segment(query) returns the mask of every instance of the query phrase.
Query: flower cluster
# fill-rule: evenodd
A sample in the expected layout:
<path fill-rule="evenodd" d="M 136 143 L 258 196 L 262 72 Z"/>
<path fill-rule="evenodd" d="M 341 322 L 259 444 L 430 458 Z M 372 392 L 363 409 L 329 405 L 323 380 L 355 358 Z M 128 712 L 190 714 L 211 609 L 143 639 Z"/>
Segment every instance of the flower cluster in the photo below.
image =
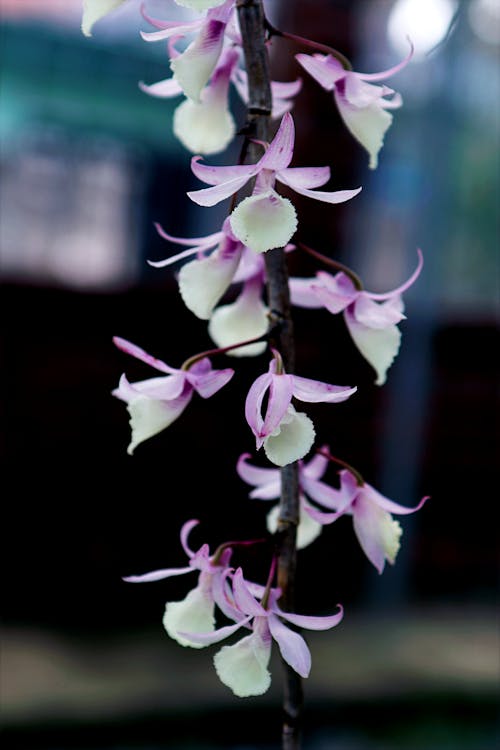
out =
<path fill-rule="evenodd" d="M 237 357 L 269 355 L 269 368 L 254 380 L 241 407 L 258 450 L 262 449 L 272 466 L 253 466 L 249 452 L 241 454 L 236 466 L 240 478 L 252 487 L 250 498 L 270 501 L 282 498 L 283 468 L 298 462 L 297 548 L 303 548 L 319 537 L 324 526 L 350 515 L 360 548 L 379 573 L 396 561 L 402 530 L 393 516 L 416 512 L 428 498 L 409 509 L 385 497 L 365 481 L 357 469 L 331 455 L 327 446 L 315 450 L 316 430 L 310 417 L 296 406 L 300 403 L 342 403 L 356 393 L 356 386 L 336 385 L 298 375 L 285 369 L 276 326 L 288 319 L 288 301 L 280 311 L 273 310 L 267 290 L 272 272 L 268 253 L 308 250 L 295 236 L 300 222 L 294 202 L 279 193 L 280 188 L 332 206 L 352 200 L 362 189 L 324 190 L 331 177 L 330 166 L 294 166 L 295 126 L 291 110 L 303 83 L 299 77 L 289 82 L 268 81 L 273 103 L 265 110 L 276 123 L 274 137 L 256 140 L 248 123 L 239 127 L 230 108 L 231 85 L 246 105 L 251 101 L 251 67 L 246 71 L 243 39 L 236 0 L 174 0 L 191 13 L 180 20 L 153 19 L 141 5 L 142 18 L 155 30 L 140 32 L 146 43 L 165 43 L 171 74 L 159 82 L 138 84 L 144 93 L 159 98 L 183 97 L 173 115 L 173 133 L 192 154 L 191 171 L 206 187 L 189 191 L 186 197 L 201 207 L 211 207 L 232 198 L 227 214 L 210 235 L 187 238 L 172 235 L 157 222 L 156 229 L 165 241 L 181 247 L 180 252 L 149 263 L 160 270 L 181 262 L 177 277 L 180 297 L 194 316 L 208 323 L 208 333 L 218 348 L 192 355 L 177 369 L 122 338 L 113 338 L 118 348 L 161 374 L 131 383 L 124 373 L 112 395 L 125 402 L 130 417 L 131 439 L 127 453 L 172 425 L 187 407 L 195 392 L 205 399 L 217 394 L 236 375 L 233 368 L 216 369 L 211 361 L 222 354 Z M 150 582 L 196 572 L 198 581 L 182 600 L 167 602 L 163 622 L 167 634 L 183 646 L 201 648 L 224 640 L 241 630 L 246 635 L 215 653 L 214 662 L 219 679 L 240 697 L 263 694 L 272 680 L 268 669 L 273 639 L 287 665 L 303 678 L 310 674 L 311 655 L 304 639 L 292 626 L 322 631 L 339 625 L 344 612 L 318 617 L 286 611 L 286 584 L 278 577 L 283 593 L 274 580 L 284 555 L 279 533 L 273 540 L 269 576 L 265 586 L 245 578 L 242 567 L 231 567 L 233 549 L 270 540 L 224 542 L 211 554 L 208 543 L 193 551 L 188 540 L 198 521 L 188 520 L 179 534 L 189 564 L 125 578 L 130 583 Z M 283 284 L 292 306 L 324 309 L 333 314 L 342 313 L 353 343 L 376 372 L 376 385 L 383 385 L 401 344 L 399 325 L 405 319 L 402 295 L 420 276 L 424 260 L 419 249 L 417 267 L 405 283 L 386 293 L 367 292 L 354 271 L 332 259 L 321 258 L 337 272 L 318 271 L 312 278 L 291 278 Z M 401 71 L 412 57 L 412 48 L 406 59 L 383 73 L 357 73 L 340 53 L 296 54 L 298 65 L 332 95 L 344 124 L 369 154 L 369 168 L 376 168 L 384 137 L 402 100 L 396 91 L 378 83 Z M 122 4 L 123 0 L 83 0 L 82 32 L 89 36 L 95 23 Z M 202 159 L 225 150 L 238 130 L 246 136 L 238 163 L 212 165 Z M 281 504 L 268 513 L 267 528 L 273 536 L 284 522 Z M 334 487 L 322 480 L 331 461 L 341 467 Z M 266 21 L 262 29 L 262 45 L 268 44 L 273 33 L 283 36 Z M 250 141 L 260 157 L 254 164 L 245 161 Z M 317 50 L 318 44 L 294 37 Z"/>

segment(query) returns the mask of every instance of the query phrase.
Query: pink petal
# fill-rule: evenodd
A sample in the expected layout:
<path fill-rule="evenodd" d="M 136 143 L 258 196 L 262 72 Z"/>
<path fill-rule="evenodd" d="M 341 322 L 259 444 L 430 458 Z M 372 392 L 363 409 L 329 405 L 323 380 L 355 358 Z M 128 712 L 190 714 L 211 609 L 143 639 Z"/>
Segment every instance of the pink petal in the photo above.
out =
<path fill-rule="evenodd" d="M 353 509 L 353 518 L 354 530 L 362 549 L 370 561 L 377 569 L 379 573 L 382 573 L 385 565 L 386 555 L 380 530 L 380 523 L 382 516 L 385 512 L 379 506 L 360 494 Z"/>
<path fill-rule="evenodd" d="M 393 297 L 383 302 L 375 302 L 366 295 L 361 292 L 352 309 L 352 313 L 357 322 L 370 328 L 379 329 L 383 329 L 397 324 L 402 320 L 406 318 L 403 312 L 404 307 L 401 296 Z"/>
<path fill-rule="evenodd" d="M 203 237 L 189 238 L 182 238 L 171 235 L 166 232 L 159 223 L 154 223 L 155 228 L 161 237 L 173 243 L 190 247 L 199 246 L 208 248 L 215 247 L 220 241 L 224 235 L 224 232 L 217 232 Z"/>
<path fill-rule="evenodd" d="M 235 624 L 223 627 L 211 632 L 205 633 L 188 633 L 179 631 L 179 635 L 186 638 L 191 641 L 207 646 L 221 641 L 233 634 L 235 632 L 247 622 L 249 622 L 252 616 L 248 616 Z"/>
<path fill-rule="evenodd" d="M 162 361 L 146 353 L 143 349 L 124 339 L 119 337 L 113 337 L 113 343 L 121 350 L 128 354 L 165 373 L 174 374 L 179 372 L 179 369 L 172 368 Z"/>
<path fill-rule="evenodd" d="M 410 50 L 408 54 L 401 62 L 394 66 L 382 72 L 369 74 L 359 73 L 354 74 L 366 81 L 377 81 L 382 80 L 391 76 L 395 74 L 404 68 L 408 64 L 412 57 L 414 52 L 414 48 L 412 42 L 408 39 L 410 46 Z"/>
<path fill-rule="evenodd" d="M 265 437 L 274 432 L 279 425 L 287 411 L 291 401 L 292 395 L 293 382 L 290 376 L 283 374 L 281 375 L 272 375 L 266 412 L 261 430 L 260 437 Z"/>
<path fill-rule="evenodd" d="M 329 462 L 327 457 L 317 452 L 309 461 L 308 463 L 303 462 L 300 468 L 300 473 L 301 477 L 305 476 L 308 478 L 318 480 L 323 476 L 327 469 Z M 323 445 L 320 450 L 329 452 L 329 446 Z"/>
<path fill-rule="evenodd" d="M 302 87 L 302 78 L 297 78 L 296 80 L 288 82 L 281 82 L 271 81 L 271 87 L 273 98 L 286 99 L 293 97 L 298 94 Z"/>
<path fill-rule="evenodd" d="M 315 188 L 324 185 L 330 178 L 331 172 L 329 166 L 323 167 L 297 167 L 280 170 L 278 178 L 280 181 L 294 189 L 301 188 Z"/>
<path fill-rule="evenodd" d="M 180 538 L 181 544 L 186 554 L 191 559 L 195 554 L 190 548 L 187 541 L 190 533 L 195 526 L 199 524 L 199 521 L 196 519 L 191 519 L 183 524 L 180 534 Z"/>
<path fill-rule="evenodd" d="M 140 35 L 144 41 L 151 42 L 161 41 L 169 38 L 175 35 L 180 37 L 197 31 L 201 26 L 203 22 L 203 19 L 198 19 L 192 22 L 182 22 L 164 21 L 166 22 L 158 21 L 154 22 L 151 18 L 146 19 L 148 20 L 160 30 L 153 32 L 146 32 L 140 31 Z"/>
<path fill-rule="evenodd" d="M 187 192 L 189 198 L 199 205 L 209 207 L 213 206 L 237 192 L 250 179 L 251 175 L 246 175 L 228 181 L 219 185 L 204 189 Z"/>
<path fill-rule="evenodd" d="M 121 578 L 123 581 L 133 583 L 152 582 L 179 575 L 191 572 L 195 569 L 191 567 L 184 567 L 182 568 L 171 568 L 159 570 L 136 576 L 129 576 Z"/>
<path fill-rule="evenodd" d="M 181 88 L 177 81 L 173 78 L 168 78 L 150 85 L 145 84 L 141 81 L 138 85 L 141 91 L 149 95 L 160 98 L 168 98 L 177 96 L 183 93 Z"/>
<path fill-rule="evenodd" d="M 323 506 L 335 511 L 344 511 L 351 503 L 357 493 L 356 489 L 352 490 L 349 488 L 341 487 L 341 489 L 336 489 L 320 481 L 308 477 L 302 473 L 300 479 L 301 487 L 310 499 Z"/>
<path fill-rule="evenodd" d="M 194 156 L 191 160 L 191 168 L 194 174 L 202 181 L 213 186 L 220 185 L 232 180 L 245 176 L 247 181 L 259 171 L 255 165 L 240 165 L 218 166 L 210 166 L 199 162 L 201 156 Z"/>
<path fill-rule="evenodd" d="M 354 286 L 353 282 L 344 273 L 340 272 L 334 276 L 324 272 L 318 272 L 316 282 L 310 285 L 317 298 L 331 314 L 336 314 L 342 311 L 358 297 L 360 293 Z"/>
<path fill-rule="evenodd" d="M 333 191 L 319 191 L 306 189 L 299 186 L 290 185 L 294 191 L 305 196 L 324 202 L 332 204 L 337 204 L 345 202 L 353 198 L 360 193 L 362 189 L 361 187 L 353 190 Z M 276 179 L 284 184 L 288 184 L 287 177 L 284 179 L 281 178 L 281 172 L 276 175 Z"/>
<path fill-rule="evenodd" d="M 330 513 L 326 513 L 319 510 L 312 506 L 305 505 L 304 508 L 305 512 L 315 521 L 322 525 L 329 525 L 337 520 L 342 516 L 346 514 L 347 508 L 334 512 Z"/>
<path fill-rule="evenodd" d="M 295 132 L 293 119 L 290 113 L 286 113 L 283 117 L 281 123 L 277 132 L 259 163 L 259 169 L 266 169 L 274 171 L 285 169 L 289 164 L 293 155 Z"/>
<path fill-rule="evenodd" d="M 246 420 L 256 437 L 259 437 L 262 429 L 263 421 L 261 414 L 261 408 L 264 397 L 271 384 L 272 377 L 270 373 L 265 373 L 257 378 L 249 389 L 245 404 L 245 416 Z"/>
<path fill-rule="evenodd" d="M 228 368 L 221 370 L 213 370 L 207 374 L 202 376 L 196 376 L 196 380 L 193 384 L 195 389 L 200 396 L 205 399 L 210 397 L 216 393 L 230 381 L 234 374 L 234 370 L 230 368 Z"/>
<path fill-rule="evenodd" d="M 289 664 L 298 674 L 305 678 L 309 676 L 311 665 L 311 655 L 306 643 L 302 636 L 286 627 L 275 615 L 271 614 L 268 619 L 269 627 L 272 635 L 278 644 L 282 656 L 285 662 Z"/>
<path fill-rule="evenodd" d="M 317 295 L 315 286 L 316 278 L 295 278 L 291 277 L 289 280 L 291 304 L 302 308 L 315 309 L 323 306 L 322 302 Z"/>
<path fill-rule="evenodd" d="M 237 463 L 236 470 L 241 479 L 248 484 L 258 487 L 262 485 L 266 485 L 271 482 L 275 482 L 279 478 L 280 474 L 279 470 L 271 468 L 265 468 L 253 466 L 246 461 L 252 455 L 248 453 L 244 453 L 239 458 Z"/>
<path fill-rule="evenodd" d="M 300 53 L 295 56 L 296 59 L 303 68 L 325 89 L 331 91 L 334 87 L 336 82 L 344 77 L 346 72 L 342 67 L 340 62 L 337 69 L 327 64 L 327 56 L 319 55 L 312 56 Z"/>
<path fill-rule="evenodd" d="M 234 574 L 232 584 L 233 582 L 233 591 L 236 607 L 242 612 L 248 615 L 266 617 L 267 615 L 266 611 L 250 592 L 243 577 L 243 573 L 241 568 L 238 568 Z"/>
<path fill-rule="evenodd" d="M 338 603 L 339 612 L 333 615 L 325 616 L 314 616 L 300 615 L 293 613 L 283 612 L 279 607 L 273 608 L 273 611 L 277 613 L 281 618 L 285 619 L 298 627 L 313 630 L 327 630 L 338 625 L 343 618 L 344 612 L 343 607 Z"/>
<path fill-rule="evenodd" d="M 321 402 L 341 402 L 346 400 L 357 391 L 357 387 L 341 386 L 333 385 L 318 381 L 293 375 L 288 377 L 292 378 L 293 386 L 293 395 L 299 400 L 312 403 Z"/>
<path fill-rule="evenodd" d="M 384 510 L 394 514 L 403 515 L 411 514 L 419 510 L 429 498 L 429 496 L 424 496 L 416 506 L 410 508 L 396 503 L 382 495 L 369 485 L 365 484 L 364 491 L 371 501 L 375 503 Z"/>
<path fill-rule="evenodd" d="M 381 294 L 371 293 L 366 292 L 365 294 L 372 299 L 377 300 L 384 300 L 401 294 L 413 284 L 419 276 L 423 267 L 423 255 L 421 250 L 417 248 L 418 261 L 416 269 L 406 282 L 389 292 Z"/>

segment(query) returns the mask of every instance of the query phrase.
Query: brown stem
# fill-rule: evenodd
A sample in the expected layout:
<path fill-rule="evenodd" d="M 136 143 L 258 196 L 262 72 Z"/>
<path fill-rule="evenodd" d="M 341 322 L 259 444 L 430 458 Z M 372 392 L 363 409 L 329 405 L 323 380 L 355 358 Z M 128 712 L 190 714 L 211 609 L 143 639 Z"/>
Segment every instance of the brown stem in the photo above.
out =
<path fill-rule="evenodd" d="M 336 270 L 345 273 L 351 280 L 358 291 L 363 291 L 363 285 L 359 276 L 347 266 L 324 255 L 313 249 L 301 242 L 297 242 L 297 247 L 304 251 L 324 264 L 327 265 Z"/>
<path fill-rule="evenodd" d="M 287 32 L 282 31 L 276 28 L 266 19 L 266 29 L 268 30 L 270 37 L 277 36 L 288 39 L 304 46 L 307 46 L 331 56 L 338 60 L 346 71 L 352 71 L 352 66 L 349 60 L 344 55 L 334 48 L 330 46 Z"/>
<path fill-rule="evenodd" d="M 331 454 L 327 451 L 323 449 L 318 449 L 317 453 L 327 458 L 328 460 L 341 466 L 348 470 L 355 478 L 358 486 L 363 487 L 365 483 L 363 478 L 361 474 L 349 464 L 341 459 Z"/>
<path fill-rule="evenodd" d="M 265 42 L 266 38 L 265 18 L 261 0 L 237 0 L 237 5 L 248 79 L 248 123 L 249 137 L 269 143 L 269 118 L 272 107 L 272 100 L 268 59 Z M 282 490 L 278 526 L 278 536 L 281 541 L 278 564 L 278 585 L 282 591 L 280 603 L 284 610 L 294 610 L 294 589 L 296 562 L 296 534 L 299 514 L 298 468 L 296 462 L 281 469 Z M 271 344 L 281 353 L 287 373 L 294 372 L 295 351 L 292 321 L 290 311 L 290 298 L 285 253 L 281 247 L 266 252 L 265 259 L 267 280 L 268 302 L 271 313 L 271 321 L 280 324 Z M 302 689 L 301 678 L 290 666 L 283 662 L 285 678 L 284 691 L 284 720 L 282 740 L 283 750 L 300 750 L 300 724 L 302 705 Z M 250 141 L 248 148 L 248 161 L 254 164 L 260 157 L 261 147 Z"/>

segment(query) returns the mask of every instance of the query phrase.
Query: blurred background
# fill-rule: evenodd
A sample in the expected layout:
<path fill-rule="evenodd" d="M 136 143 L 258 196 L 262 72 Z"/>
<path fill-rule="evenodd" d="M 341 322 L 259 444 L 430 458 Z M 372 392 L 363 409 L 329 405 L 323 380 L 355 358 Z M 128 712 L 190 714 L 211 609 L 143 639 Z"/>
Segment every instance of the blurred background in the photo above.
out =
<path fill-rule="evenodd" d="M 280 664 L 273 655 L 273 687 L 264 697 L 238 700 L 214 676 L 211 650 L 183 649 L 165 636 L 161 623 L 165 600 L 181 599 L 194 582 L 183 578 L 137 587 L 121 583 L 121 576 L 186 563 L 177 534 L 186 518 L 200 518 L 193 545 L 261 535 L 268 505 L 247 499 L 248 489 L 235 474 L 237 455 L 254 447 L 242 411 L 241 394 L 267 365 L 267 357 L 237 362 L 239 380 L 208 401 L 197 399 L 172 427 L 126 456 L 130 430 L 124 405 L 109 396 L 124 369 L 131 380 L 149 377 L 148 369 L 112 348 L 111 337 L 119 334 L 177 367 L 190 354 L 211 347 L 205 325 L 182 306 L 172 269 L 151 269 L 145 260 L 162 258 L 174 251 L 152 228 L 155 220 L 180 237 L 217 231 L 228 207 L 205 210 L 190 202 L 184 191 L 200 186 L 189 170 L 189 154 L 172 136 L 171 117 L 178 100 L 155 100 L 138 91 L 137 81 L 151 83 L 170 75 L 164 46 L 141 42 L 139 0 L 131 0 L 96 26 L 91 40 L 81 36 L 79 0 L 1 0 L 1 266 L 2 280 L 4 555 L 2 692 L 5 747 L 27 750 L 278 748 L 280 730 Z M 406 54 L 408 34 L 417 46 L 413 63 L 388 82 L 405 97 L 381 152 L 379 170 L 370 173 L 365 154 L 343 127 L 329 94 L 307 78 L 293 110 L 298 132 L 294 164 L 331 164 L 334 172 L 327 189 L 365 188 L 359 198 L 334 208 L 295 196 L 302 236 L 314 247 L 351 265 L 374 292 L 398 286 L 416 265 L 416 247 L 424 249 L 425 270 L 407 295 L 402 347 L 383 390 L 373 384 L 373 372 L 353 347 L 341 320 L 323 311 L 297 311 L 298 369 L 305 376 L 360 386 L 356 397 L 337 407 L 308 408 L 320 437 L 386 495 L 410 507 L 425 493 L 433 497 L 417 515 L 403 518 L 403 543 L 396 566 L 378 575 L 361 553 L 347 517 L 325 529 L 320 540 L 300 554 L 297 611 L 328 614 L 339 600 L 347 608 L 343 624 L 331 632 L 307 635 L 313 656 L 313 672 L 306 684 L 305 747 L 309 750 L 493 750 L 499 740 L 496 713 L 499 649 L 496 615 L 498 502 L 494 474 L 498 345 L 498 119 L 500 20 L 495 0 L 291 0 L 266 4 L 273 24 L 338 48 L 363 72 L 388 69 Z M 273 78 L 289 81 L 302 74 L 292 56 L 304 48 L 276 39 L 271 50 Z M 257 548 L 242 558 L 249 576 L 262 581 L 269 563 Z M 169 20 L 186 12 L 168 0 L 147 0 L 149 13 Z M 308 276 L 318 270 L 311 259 L 295 253 L 290 261 L 293 275 Z M 210 163 L 233 163 L 240 149 L 237 143 Z M 242 125 L 245 115 L 235 97 L 233 112 Z"/>

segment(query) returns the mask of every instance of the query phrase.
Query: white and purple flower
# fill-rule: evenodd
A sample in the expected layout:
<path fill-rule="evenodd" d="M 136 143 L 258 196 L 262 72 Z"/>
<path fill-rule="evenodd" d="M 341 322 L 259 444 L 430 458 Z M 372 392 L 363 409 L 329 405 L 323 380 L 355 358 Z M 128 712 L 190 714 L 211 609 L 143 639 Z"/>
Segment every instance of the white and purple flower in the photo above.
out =
<path fill-rule="evenodd" d="M 285 373 L 280 355 L 277 351 L 273 350 L 274 357 L 270 363 L 268 372 L 258 377 L 252 385 L 248 393 L 245 406 L 245 417 L 256 438 L 257 450 L 264 446 L 264 451 L 271 462 L 279 466 L 284 466 L 304 457 L 313 445 L 315 434 L 314 426 L 311 420 L 306 414 L 296 411 L 291 402 L 293 397 L 303 402 L 316 403 L 320 402 L 337 403 L 344 401 L 356 392 L 356 387 L 334 385 Z M 267 394 L 268 398 L 264 418 L 261 412 L 264 399 Z"/>
<path fill-rule="evenodd" d="M 402 106 L 402 97 L 389 87 L 373 85 L 371 82 L 381 81 L 397 73 L 407 65 L 413 54 L 412 46 L 409 55 L 399 64 L 383 72 L 370 74 L 359 73 L 345 69 L 339 60 L 331 55 L 313 54 L 315 55 L 297 54 L 296 59 L 305 70 L 326 90 L 332 91 L 340 114 L 346 126 L 357 141 L 366 149 L 370 157 L 369 168 L 376 169 L 378 162 L 378 154 L 382 146 L 385 134 L 392 122 L 393 116 L 387 111 Z"/>
<path fill-rule="evenodd" d="M 208 358 L 203 358 L 197 361 L 186 370 L 173 368 L 162 361 L 153 357 L 137 346 L 119 337 L 114 337 L 113 341 L 118 348 L 162 372 L 163 376 L 132 383 L 129 382 L 124 374 L 120 378 L 119 386 L 111 394 L 125 402 L 129 413 L 132 436 L 127 452 L 131 455 L 139 444 L 167 428 L 180 416 L 189 403 L 195 391 L 203 398 L 208 398 L 213 395 L 229 382 L 235 372 L 231 369 L 214 370 Z"/>
<path fill-rule="evenodd" d="M 403 301 L 401 295 L 416 281 L 423 267 L 423 255 L 418 249 L 418 266 L 405 283 L 390 291 L 380 294 L 357 289 L 351 278 L 344 272 L 340 272 L 333 276 L 326 272 L 318 272 L 316 277 L 307 279 L 297 278 L 290 278 L 291 303 L 299 307 L 312 308 L 324 307 L 333 314 L 342 312 L 349 332 L 358 350 L 374 369 L 377 375 L 376 384 L 381 386 L 386 382 L 387 372 L 399 350 L 402 335 L 396 324 L 405 319 Z"/>

